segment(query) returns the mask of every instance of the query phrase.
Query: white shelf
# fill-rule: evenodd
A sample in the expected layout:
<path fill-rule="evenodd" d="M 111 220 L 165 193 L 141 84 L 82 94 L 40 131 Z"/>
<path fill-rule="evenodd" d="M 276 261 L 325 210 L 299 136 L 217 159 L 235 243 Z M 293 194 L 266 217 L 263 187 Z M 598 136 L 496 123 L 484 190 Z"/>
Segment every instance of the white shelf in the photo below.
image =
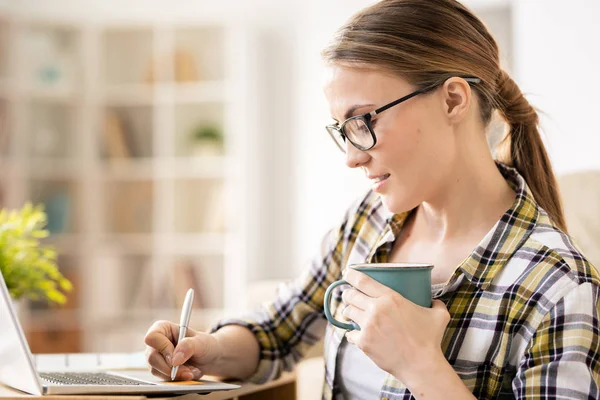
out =
<path fill-rule="evenodd" d="M 39 310 L 32 310 L 24 314 L 24 318 L 35 328 L 34 330 L 41 330 L 48 326 L 62 330 L 81 329 L 81 325 L 78 321 L 79 311 L 74 309 L 52 309 L 50 314 L 47 310 L 41 309 Z"/>
<path fill-rule="evenodd" d="M 73 103 L 77 101 L 76 91 L 72 87 L 65 86 L 61 87 L 33 88 L 29 88 L 27 91 L 30 98 L 34 100 L 42 100 L 48 102 Z"/>
<path fill-rule="evenodd" d="M 205 82 L 185 83 L 179 83 L 174 86 L 175 93 L 174 97 L 175 103 L 191 103 L 214 102 L 225 102 L 229 100 L 231 90 L 229 89 L 230 85 L 225 81 L 203 81 Z"/>
<path fill-rule="evenodd" d="M 181 314 L 181 309 L 177 308 L 137 308 L 133 311 L 129 310 L 123 311 L 112 317 L 98 319 L 90 318 L 88 323 L 90 328 L 103 334 L 108 334 L 124 330 L 132 330 L 142 335 L 146 332 L 140 328 L 149 329 L 151 321 L 162 320 L 178 321 Z M 193 309 L 190 319 L 190 326 L 194 329 L 201 329 L 212 324 L 221 319 L 233 315 L 222 309 L 209 309 L 205 308 L 201 310 Z"/>
<path fill-rule="evenodd" d="M 78 178 L 82 171 L 79 167 L 79 161 L 74 159 L 48 158 L 32 158 L 24 165 L 27 165 L 30 178 L 50 180 L 66 180 Z"/>
<path fill-rule="evenodd" d="M 172 255 L 211 254 L 223 254 L 225 251 L 225 244 L 228 239 L 227 234 L 209 233 L 203 234 L 176 234 L 163 238 L 165 239 L 159 241 L 164 244 L 164 251 Z"/>
<path fill-rule="evenodd" d="M 104 96 L 104 102 L 110 106 L 147 106 L 155 104 L 176 103 L 212 103 L 226 102 L 230 100 L 230 84 L 225 81 L 199 81 L 201 82 L 179 83 L 156 83 L 152 84 L 140 83 L 113 85 L 107 87 Z"/>
<path fill-rule="evenodd" d="M 214 157 L 192 158 L 178 158 L 171 160 L 165 160 L 164 164 L 158 159 L 159 172 L 158 176 L 162 178 L 175 177 L 184 179 L 193 178 L 200 178 L 211 179 L 226 178 L 230 161 L 227 157 L 212 156 Z M 169 176 L 168 173 L 174 173 L 174 176 Z"/>
<path fill-rule="evenodd" d="M 153 18 L 133 24 L 100 18 L 93 23 L 72 19 L 53 17 L 13 15 L 7 12 L 5 19 L 19 28 L 7 39 L 15 76 L 5 76 L 9 69 L 0 70 L 0 102 L 11 121 L 10 148 L 0 161 L 2 195 L 17 205 L 29 200 L 46 203 L 56 232 L 42 242 L 55 246 L 69 272 L 76 276 L 78 309 L 59 313 L 70 321 L 63 326 L 84 329 L 84 350 L 107 350 L 111 341 L 102 342 L 106 348 L 92 348 L 97 327 L 109 327 L 98 316 L 117 316 L 147 324 L 155 318 L 178 318 L 180 310 L 160 300 L 148 305 L 130 299 L 142 286 L 141 300 L 149 289 L 153 299 L 168 290 L 163 279 L 189 263 L 204 273 L 206 315 L 221 316 L 244 303 L 249 260 L 245 246 L 250 229 L 246 219 L 247 192 L 254 187 L 247 136 L 254 135 L 247 117 L 247 105 L 255 96 L 247 87 L 253 80 L 246 63 L 256 52 L 248 50 L 247 28 L 231 21 L 226 13 L 209 21 L 202 18 L 181 23 Z M 194 131 L 211 126 L 223 130 L 224 144 L 212 155 L 199 155 L 192 138 Z M 37 311 L 33 312 L 38 325 L 52 327 L 51 318 Z M 35 49 L 56 49 L 48 59 Z"/>
<path fill-rule="evenodd" d="M 155 163 L 152 158 L 140 158 L 136 159 L 128 158 L 111 158 L 102 161 L 103 177 L 108 180 L 145 180 L 153 178 L 154 176 Z"/>
<path fill-rule="evenodd" d="M 104 160 L 103 165 L 103 174 L 106 179 L 111 180 L 134 180 L 157 179 L 188 179 L 192 178 L 203 179 L 218 179 L 227 177 L 228 166 L 229 160 L 225 157 L 211 156 L 201 158 L 185 157 L 172 158 L 112 159 Z"/>
<path fill-rule="evenodd" d="M 151 105 L 154 103 L 155 93 L 154 94 L 155 89 L 153 85 L 140 83 L 137 84 L 134 83 L 130 84 L 124 84 L 109 86 L 106 88 L 104 96 L 104 102 L 110 106 L 142 106 Z"/>
<path fill-rule="evenodd" d="M 117 251 L 122 255 L 138 255 L 151 254 L 158 251 L 164 255 L 178 256 L 195 255 L 222 255 L 225 250 L 225 245 L 227 238 L 226 234 L 210 233 L 182 234 L 173 233 L 156 235 L 148 234 L 119 234 L 105 235 L 100 237 L 99 241 L 102 247 Z"/>
<path fill-rule="evenodd" d="M 52 234 L 47 238 L 43 239 L 43 244 L 54 246 L 59 254 L 64 255 L 70 255 L 79 254 L 81 251 L 81 243 L 78 239 L 77 235 L 73 234 L 62 233 L 60 234 Z"/>

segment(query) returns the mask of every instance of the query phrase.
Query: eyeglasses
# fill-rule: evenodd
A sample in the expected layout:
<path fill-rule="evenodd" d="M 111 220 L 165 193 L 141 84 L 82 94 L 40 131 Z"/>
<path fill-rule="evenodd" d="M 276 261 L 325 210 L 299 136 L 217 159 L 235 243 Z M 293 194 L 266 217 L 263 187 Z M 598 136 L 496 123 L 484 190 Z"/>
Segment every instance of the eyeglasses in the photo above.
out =
<path fill-rule="evenodd" d="M 342 152 L 346 153 L 346 139 L 355 147 L 360 150 L 365 151 L 374 147 L 377 141 L 371 122 L 375 116 L 411 98 L 433 90 L 445 82 L 439 82 L 437 83 L 420 89 L 396 100 L 368 113 L 351 117 L 343 121 L 341 125 L 336 124 L 325 126 L 327 131 Z M 482 79 L 474 77 L 464 77 L 465 81 L 472 83 L 480 83 Z"/>

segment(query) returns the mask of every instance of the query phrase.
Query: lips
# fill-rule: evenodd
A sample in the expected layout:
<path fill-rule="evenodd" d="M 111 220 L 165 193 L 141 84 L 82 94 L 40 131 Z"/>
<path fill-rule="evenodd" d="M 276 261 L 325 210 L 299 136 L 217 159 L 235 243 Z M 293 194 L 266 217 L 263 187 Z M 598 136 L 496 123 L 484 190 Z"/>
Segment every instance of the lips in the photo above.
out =
<path fill-rule="evenodd" d="M 386 179 L 391 175 L 389 174 L 383 174 L 385 175 L 380 175 L 368 176 L 369 179 L 375 184 L 380 182 Z"/>

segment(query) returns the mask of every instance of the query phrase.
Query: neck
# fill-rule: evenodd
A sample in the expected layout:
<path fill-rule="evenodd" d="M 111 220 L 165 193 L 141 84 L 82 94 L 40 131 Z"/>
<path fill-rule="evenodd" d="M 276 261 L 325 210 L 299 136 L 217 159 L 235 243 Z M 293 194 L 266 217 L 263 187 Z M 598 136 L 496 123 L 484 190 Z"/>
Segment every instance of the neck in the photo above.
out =
<path fill-rule="evenodd" d="M 510 207 L 514 201 L 515 194 L 503 177 L 489 153 L 486 142 L 484 149 L 468 149 L 466 145 L 457 158 L 458 162 L 451 167 L 443 179 L 444 185 L 438 186 L 435 191 L 418 207 L 414 221 L 414 227 L 432 243 L 450 242 L 454 240 L 475 237 L 481 238 L 490 230 L 493 225 Z M 473 153 L 485 155 L 478 158 L 472 157 Z M 471 141 L 470 147 L 482 146 Z"/>

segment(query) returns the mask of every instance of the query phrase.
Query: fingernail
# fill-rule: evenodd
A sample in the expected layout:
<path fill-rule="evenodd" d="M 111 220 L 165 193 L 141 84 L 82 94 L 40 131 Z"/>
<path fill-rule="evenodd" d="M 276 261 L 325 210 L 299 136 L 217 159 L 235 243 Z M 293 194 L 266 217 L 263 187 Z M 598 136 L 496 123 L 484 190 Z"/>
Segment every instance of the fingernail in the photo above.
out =
<path fill-rule="evenodd" d="M 192 380 L 193 378 L 193 376 L 191 372 L 187 371 L 183 373 L 182 374 L 182 378 L 185 380 Z"/>
<path fill-rule="evenodd" d="M 193 375 L 193 379 L 198 379 L 200 377 L 201 373 L 199 369 L 194 367 L 190 367 L 190 371 L 191 371 Z"/>
<path fill-rule="evenodd" d="M 170 354 L 166 354 L 165 357 L 165 359 L 169 365 L 172 365 L 172 358 Z"/>
<path fill-rule="evenodd" d="M 175 353 L 172 359 L 172 366 L 177 366 L 183 363 L 184 359 L 184 356 L 182 352 L 178 352 L 176 353 Z"/>

